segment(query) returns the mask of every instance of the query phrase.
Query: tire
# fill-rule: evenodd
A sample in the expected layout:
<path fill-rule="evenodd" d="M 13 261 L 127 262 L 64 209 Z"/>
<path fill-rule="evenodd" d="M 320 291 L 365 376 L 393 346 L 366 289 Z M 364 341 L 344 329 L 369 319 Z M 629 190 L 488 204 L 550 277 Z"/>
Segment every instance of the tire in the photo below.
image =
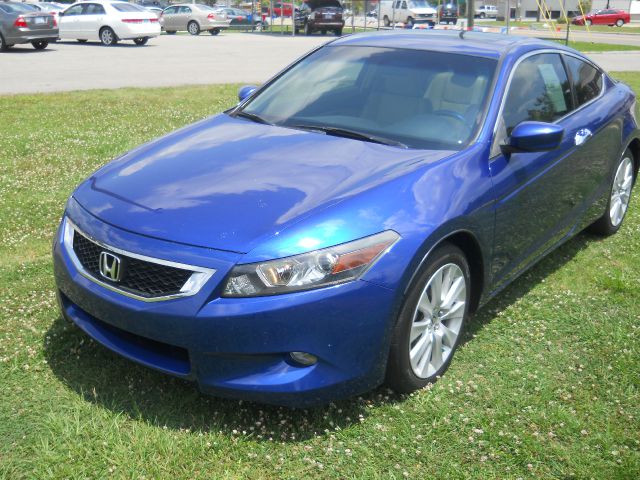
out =
<path fill-rule="evenodd" d="M 480 13 L 480 18 L 483 19 L 485 18 L 485 13 L 483 12 Z"/>
<path fill-rule="evenodd" d="M 414 19 L 412 17 L 408 17 L 407 20 L 406 24 L 411 28 L 414 26 Z"/>
<path fill-rule="evenodd" d="M 149 39 L 148 37 L 140 37 L 142 38 L 137 38 L 133 40 L 136 45 L 138 46 L 142 46 L 146 45 Z"/>
<path fill-rule="evenodd" d="M 9 47 L 6 43 L 3 36 L 0 33 L 0 52 L 6 52 Z"/>
<path fill-rule="evenodd" d="M 616 164 L 612 177 L 609 197 L 605 211 L 601 217 L 589 227 L 590 232 L 603 236 L 609 236 L 614 234 L 620 229 L 629 206 L 632 189 L 635 182 L 635 164 L 633 154 L 628 148 Z"/>
<path fill-rule="evenodd" d="M 176 33 L 176 31 L 168 31 L 167 29 L 166 34 L 171 35 L 175 35 Z"/>
<path fill-rule="evenodd" d="M 335 35 L 339 37 L 340 36 L 342 36 L 343 29 L 341 28 L 334 30 Z"/>
<path fill-rule="evenodd" d="M 195 21 L 190 21 L 187 26 L 187 31 L 192 35 L 199 35 L 200 33 L 200 28 L 199 24 Z"/>
<path fill-rule="evenodd" d="M 39 41 L 35 41 L 31 42 L 32 45 L 34 49 L 38 50 L 42 50 L 46 49 L 49 44 L 49 42 L 41 40 L 37 40 Z"/>
<path fill-rule="evenodd" d="M 592 21 L 588 19 L 586 20 L 584 21 L 586 22 L 584 22 L 587 27 L 590 27 L 592 25 Z"/>
<path fill-rule="evenodd" d="M 400 393 L 408 393 L 421 388 L 434 381 L 446 371 L 460 341 L 469 312 L 471 289 L 469 266 L 464 254 L 459 248 L 444 242 L 432 252 L 418 272 L 408 292 L 393 331 L 385 381 L 388 386 Z M 439 282 L 441 287 L 439 296 L 434 289 Z M 448 299 L 447 292 L 454 296 Z M 413 351 L 414 359 L 410 358 Z M 439 350 L 439 355 L 433 355 Z"/>
<path fill-rule="evenodd" d="M 308 22 L 306 22 L 304 26 L 304 31 L 305 35 L 311 35 L 313 32 Z"/>
<path fill-rule="evenodd" d="M 321 30 L 321 35 L 326 35 L 327 31 L 328 30 Z"/>
<path fill-rule="evenodd" d="M 615 24 L 618 27 L 622 27 L 624 24 L 625 23 L 623 19 L 618 19 Z"/>
<path fill-rule="evenodd" d="M 457 25 L 457 20 L 454 20 L 452 21 L 453 25 Z"/>
<path fill-rule="evenodd" d="M 87 41 L 87 39 L 77 39 L 77 42 L 80 43 L 86 43 Z"/>
<path fill-rule="evenodd" d="M 219 28 L 215 28 L 211 30 L 210 29 L 209 33 L 214 36 L 218 35 L 221 31 Z"/>
<path fill-rule="evenodd" d="M 109 27 L 105 27 L 100 30 L 100 40 L 103 46 L 114 46 L 117 42 L 117 38 L 113 30 Z"/>
<path fill-rule="evenodd" d="M 390 19 L 385 15 L 383 18 L 383 23 L 385 27 L 390 27 L 391 25 Z"/>

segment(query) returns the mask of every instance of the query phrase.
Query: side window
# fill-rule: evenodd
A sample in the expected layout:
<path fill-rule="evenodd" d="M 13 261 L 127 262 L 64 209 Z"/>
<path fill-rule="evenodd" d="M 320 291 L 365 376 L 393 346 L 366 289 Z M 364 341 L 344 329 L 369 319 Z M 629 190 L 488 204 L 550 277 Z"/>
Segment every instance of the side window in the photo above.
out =
<path fill-rule="evenodd" d="M 602 73 L 597 69 L 591 65 L 575 57 L 565 55 L 565 62 L 571 78 L 571 82 L 577 99 L 577 106 L 582 105 L 594 99 L 601 93 L 603 86 L 603 82 Z"/>
<path fill-rule="evenodd" d="M 82 13 L 83 5 L 77 5 L 75 6 L 70 8 L 65 12 L 65 16 L 72 16 L 81 15 Z"/>
<path fill-rule="evenodd" d="M 401 6 L 402 9 L 407 9 L 407 5 L 406 1 L 403 0 Z"/>
<path fill-rule="evenodd" d="M 191 8 L 183 6 L 179 8 L 179 13 L 182 14 L 190 14 L 191 12 Z"/>
<path fill-rule="evenodd" d="M 504 106 L 502 120 L 508 136 L 515 126 L 524 121 L 533 121 L 552 122 L 569 113 L 572 109 L 571 91 L 568 79 L 559 54 L 539 54 L 527 58 L 518 65 L 511 81 Z"/>
<path fill-rule="evenodd" d="M 163 12 L 164 15 L 168 15 L 175 14 L 177 9 L 176 7 L 167 7 Z"/>
<path fill-rule="evenodd" d="M 85 9 L 83 13 L 87 15 L 104 15 L 105 11 L 102 5 L 96 4 L 87 4 Z"/>

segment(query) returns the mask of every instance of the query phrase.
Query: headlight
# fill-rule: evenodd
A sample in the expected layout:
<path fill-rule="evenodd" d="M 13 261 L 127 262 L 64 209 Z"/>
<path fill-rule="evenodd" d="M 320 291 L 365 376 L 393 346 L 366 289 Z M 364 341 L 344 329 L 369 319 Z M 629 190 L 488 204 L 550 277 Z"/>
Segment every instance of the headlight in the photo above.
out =
<path fill-rule="evenodd" d="M 299 255 L 265 262 L 236 266 L 231 272 L 224 289 L 223 297 L 246 297 L 270 295 L 312 289 L 345 282 L 358 278 L 369 268 L 400 238 L 395 231 L 386 231 L 375 235 L 344 244 Z"/>

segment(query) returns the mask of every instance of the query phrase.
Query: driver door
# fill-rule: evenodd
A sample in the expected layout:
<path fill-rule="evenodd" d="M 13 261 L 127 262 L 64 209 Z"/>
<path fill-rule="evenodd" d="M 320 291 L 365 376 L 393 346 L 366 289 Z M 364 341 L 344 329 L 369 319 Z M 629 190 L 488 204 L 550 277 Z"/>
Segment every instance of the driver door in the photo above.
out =
<path fill-rule="evenodd" d="M 573 211 L 577 201 L 577 183 L 573 175 L 578 169 L 574 140 L 566 131 L 560 147 L 555 150 L 540 152 L 523 152 L 504 154 L 499 146 L 506 143 L 511 132 L 515 126 L 524 121 L 554 122 L 567 128 L 569 120 L 563 118 L 573 110 L 573 97 L 567 74 L 559 54 L 555 53 L 542 53 L 527 57 L 516 66 L 509 85 L 493 143 L 490 169 L 496 194 L 494 254 L 492 264 L 492 274 L 495 290 L 519 274 L 545 251 L 555 245 L 566 236 L 575 222 Z"/>

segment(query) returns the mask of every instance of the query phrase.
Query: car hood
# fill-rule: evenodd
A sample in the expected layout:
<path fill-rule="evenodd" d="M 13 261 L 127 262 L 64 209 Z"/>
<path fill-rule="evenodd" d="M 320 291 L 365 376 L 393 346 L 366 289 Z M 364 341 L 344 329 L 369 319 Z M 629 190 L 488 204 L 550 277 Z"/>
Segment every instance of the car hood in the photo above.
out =
<path fill-rule="evenodd" d="M 311 214 L 412 170 L 427 162 L 436 161 L 454 152 L 404 149 L 315 133 L 254 123 L 223 114 L 192 125 L 135 149 L 105 166 L 80 185 L 73 197 L 93 215 L 108 223 L 133 232 L 180 243 L 243 253 L 250 251 L 261 239 L 275 235 Z"/>
<path fill-rule="evenodd" d="M 417 14 L 434 14 L 436 13 L 436 9 L 428 7 L 420 7 L 418 8 L 410 8 L 411 12 L 413 12 Z"/>

